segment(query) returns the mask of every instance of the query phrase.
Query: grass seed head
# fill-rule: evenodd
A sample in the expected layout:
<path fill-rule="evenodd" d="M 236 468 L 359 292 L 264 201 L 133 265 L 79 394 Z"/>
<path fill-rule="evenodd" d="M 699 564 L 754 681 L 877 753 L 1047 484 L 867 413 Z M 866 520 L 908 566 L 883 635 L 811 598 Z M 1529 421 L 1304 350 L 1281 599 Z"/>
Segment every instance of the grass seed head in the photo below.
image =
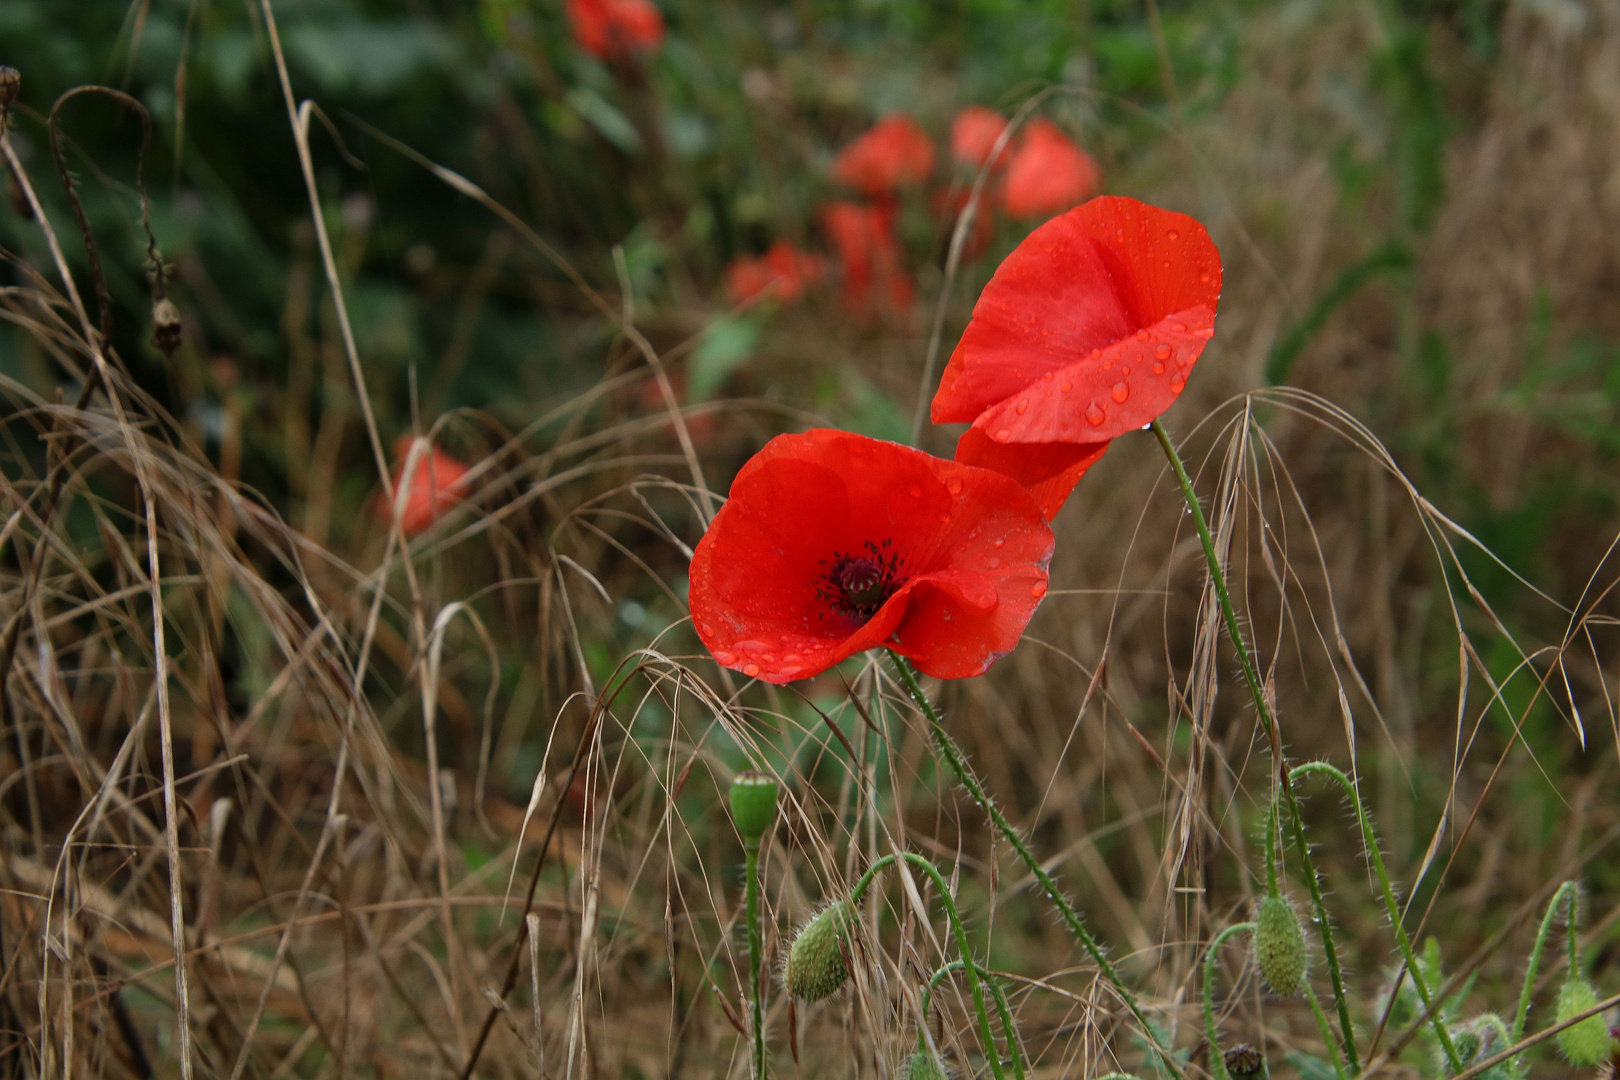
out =
<path fill-rule="evenodd" d="M 1260 904 L 1254 940 L 1256 958 L 1267 986 L 1280 996 L 1289 997 L 1301 993 L 1308 967 L 1309 957 L 1304 931 L 1292 902 L 1282 895 L 1268 895 Z"/>
<path fill-rule="evenodd" d="M 822 1001 L 842 987 L 849 974 L 845 953 L 850 913 L 846 903 L 840 899 L 826 906 L 800 929 L 789 950 L 784 977 L 784 983 L 790 995 L 808 1002 Z"/>

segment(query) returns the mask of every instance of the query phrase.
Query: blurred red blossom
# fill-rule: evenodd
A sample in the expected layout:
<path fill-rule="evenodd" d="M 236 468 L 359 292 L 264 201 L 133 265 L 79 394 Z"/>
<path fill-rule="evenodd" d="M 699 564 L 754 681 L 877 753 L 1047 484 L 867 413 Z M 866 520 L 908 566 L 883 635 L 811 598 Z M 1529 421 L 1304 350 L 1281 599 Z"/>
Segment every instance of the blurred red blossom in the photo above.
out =
<path fill-rule="evenodd" d="M 822 222 L 837 251 L 842 274 L 841 301 L 848 312 L 864 320 L 871 320 L 885 313 L 908 316 L 914 300 L 914 289 L 904 267 L 898 241 L 894 233 L 895 209 L 891 206 L 875 206 L 840 200 L 827 206 L 822 210 Z"/>
<path fill-rule="evenodd" d="M 1006 472 L 1032 490 L 1050 517 L 1110 439 L 1148 424 L 1168 409 L 1183 389 L 1193 365 L 1212 336 L 1222 274 L 1219 254 L 1203 225 L 1191 217 L 1121 196 L 1096 198 L 1037 227 L 1000 266 L 981 295 L 945 371 L 930 410 L 935 423 L 968 422 L 973 425 L 957 445 L 957 460 Z"/>
<path fill-rule="evenodd" d="M 882 119 L 873 127 L 843 149 L 835 159 L 832 170 L 834 180 L 874 197 L 891 194 L 900 187 L 925 181 L 934 169 L 935 151 L 932 139 L 914 120 L 904 114 L 893 114 Z"/>
<path fill-rule="evenodd" d="M 468 466 L 428 443 L 416 461 L 403 496 L 399 517 L 401 528 L 407 537 L 422 533 L 464 499 L 466 493 Z M 406 481 L 407 466 L 416 439 L 406 434 L 395 442 L 394 455 L 398 463 L 392 480 L 397 494 Z M 386 493 L 382 493 L 378 502 L 379 512 L 386 518 L 393 517 L 393 507 L 388 501 Z"/>
<path fill-rule="evenodd" d="M 576 42 L 582 50 L 604 61 L 621 59 L 638 54 L 656 52 L 662 44 L 665 28 L 661 11 L 649 0 L 566 0 L 566 10 L 574 30 Z"/>
<path fill-rule="evenodd" d="M 802 298 L 811 286 L 820 282 L 826 274 L 826 262 L 821 256 L 799 251 L 787 240 L 779 240 L 761 257 L 740 256 L 732 261 L 725 273 L 725 285 L 728 296 L 733 303 L 745 303 L 768 292 L 775 299 L 785 304 L 791 304 Z"/>
<path fill-rule="evenodd" d="M 999 185 L 987 185 L 981 192 L 969 233 L 965 240 L 961 258 L 968 261 L 976 260 L 987 251 L 994 236 L 996 207 Z M 958 185 L 936 191 L 930 201 L 937 216 L 944 219 L 945 228 L 953 233 L 960 216 L 967 207 L 972 196 L 972 188 Z"/>
<path fill-rule="evenodd" d="M 982 167 L 989 159 L 998 141 L 1009 123 L 999 112 L 984 106 L 970 106 L 959 112 L 952 122 L 950 133 L 950 145 L 952 156 L 961 163 L 976 168 Z M 1006 157 L 1004 153 L 995 163 L 998 168 L 1006 165 Z"/>
<path fill-rule="evenodd" d="M 908 447 L 835 430 L 814 430 L 773 439 L 738 472 L 729 496 L 695 550 L 690 573 L 690 610 L 698 635 L 719 664 L 775 684 L 810 677 L 855 654 L 884 645 L 911 658 L 922 671 L 939 679 L 975 676 L 1015 646 L 1046 592 L 1054 537 L 1034 500 L 1017 483 L 998 473 L 942 459 Z"/>
<path fill-rule="evenodd" d="M 1096 193 L 1100 185 L 1100 173 L 1094 160 L 1048 119 L 1036 117 L 1023 131 L 1006 173 L 1004 206 L 1008 214 L 1016 218 L 1045 217 L 1068 210 Z"/>

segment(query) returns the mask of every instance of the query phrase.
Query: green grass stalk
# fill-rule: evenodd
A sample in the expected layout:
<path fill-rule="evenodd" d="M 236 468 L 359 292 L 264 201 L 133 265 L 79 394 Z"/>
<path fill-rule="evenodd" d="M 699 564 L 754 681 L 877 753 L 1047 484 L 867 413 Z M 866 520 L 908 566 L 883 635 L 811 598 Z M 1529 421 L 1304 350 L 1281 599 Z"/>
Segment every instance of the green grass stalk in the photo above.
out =
<path fill-rule="evenodd" d="M 1255 922 L 1245 922 L 1226 927 L 1218 933 L 1206 951 L 1202 992 L 1203 1012 L 1210 1055 L 1211 1069 L 1214 1080 L 1231 1080 L 1220 1047 L 1214 1012 L 1213 993 L 1219 948 L 1230 938 L 1238 933 L 1253 932 L 1256 928 Z"/>

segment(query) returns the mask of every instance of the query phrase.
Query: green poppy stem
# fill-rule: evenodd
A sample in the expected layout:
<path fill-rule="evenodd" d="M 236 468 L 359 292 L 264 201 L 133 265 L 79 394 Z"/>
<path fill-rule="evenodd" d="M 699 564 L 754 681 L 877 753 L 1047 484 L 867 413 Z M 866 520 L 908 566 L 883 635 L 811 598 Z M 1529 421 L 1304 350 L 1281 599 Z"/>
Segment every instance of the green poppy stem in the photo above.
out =
<path fill-rule="evenodd" d="M 902 684 L 929 724 L 938 756 L 1023 861 L 1061 915 L 1070 931 L 1098 966 L 1106 980 L 1140 1025 L 1144 1034 L 1164 1063 L 1178 1078 L 1184 1075 L 1170 1053 L 1162 1044 L 1138 1002 L 1097 940 L 1085 926 L 1076 910 L 1016 830 L 975 777 L 960 750 L 944 729 L 938 712 L 923 690 L 909 661 L 891 649 L 887 651 Z"/>
<path fill-rule="evenodd" d="M 1576 913 L 1577 887 L 1573 881 L 1565 881 L 1556 891 L 1541 922 L 1529 960 L 1511 1033 L 1514 1044 L 1522 1040 L 1541 958 L 1559 908 L 1567 902 L 1569 906 L 1568 922 L 1574 941 L 1570 948 L 1572 957 L 1570 972 L 1578 975 L 1578 931 Z"/>
<path fill-rule="evenodd" d="M 759 882 L 758 861 L 759 847 L 757 843 L 745 844 L 746 872 L 746 917 L 750 971 L 750 993 L 752 1012 L 753 1061 L 756 1080 L 766 1080 L 767 1072 L 766 1039 L 764 1030 L 761 973 L 762 938 L 759 915 Z"/>
<path fill-rule="evenodd" d="M 1155 418 L 1150 425 L 1175 473 L 1201 542 L 1218 603 L 1256 709 L 1272 749 L 1286 808 L 1290 832 L 1303 869 L 1324 951 L 1340 1023 L 1343 1054 L 1352 1075 L 1361 1072 L 1342 971 L 1319 878 L 1304 831 L 1303 822 L 1291 782 L 1279 730 L 1266 699 L 1253 659 L 1233 607 L 1221 562 L 1198 496 L 1183 462 L 1161 420 Z"/>
<path fill-rule="evenodd" d="M 1211 1063 L 1211 1070 L 1214 1080 L 1231 1080 L 1220 1049 L 1214 1010 L 1213 993 L 1219 949 L 1231 937 L 1239 933 L 1252 932 L 1257 928 L 1254 922 L 1245 922 L 1226 927 L 1218 933 L 1208 948 L 1205 956 L 1202 996 L 1203 1011 Z"/>

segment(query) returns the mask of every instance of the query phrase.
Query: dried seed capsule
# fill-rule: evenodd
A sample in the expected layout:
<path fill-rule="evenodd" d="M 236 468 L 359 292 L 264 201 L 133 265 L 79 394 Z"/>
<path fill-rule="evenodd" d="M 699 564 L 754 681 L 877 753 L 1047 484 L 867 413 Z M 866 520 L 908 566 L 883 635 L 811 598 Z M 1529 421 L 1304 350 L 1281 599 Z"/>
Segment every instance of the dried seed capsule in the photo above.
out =
<path fill-rule="evenodd" d="M 1223 1060 L 1226 1068 L 1233 1080 L 1244 1080 L 1262 1075 L 1265 1065 L 1265 1060 L 1261 1051 L 1251 1043 L 1238 1043 L 1224 1053 Z"/>
<path fill-rule="evenodd" d="M 729 792 L 730 810 L 745 845 L 757 846 L 776 818 L 779 787 L 775 778 L 763 772 L 745 771 L 734 777 Z"/>
<path fill-rule="evenodd" d="M 1268 895 L 1261 903 L 1257 918 L 1258 925 L 1253 938 L 1256 958 L 1266 983 L 1273 992 L 1285 997 L 1297 994 L 1302 990 L 1309 961 L 1308 950 L 1302 926 L 1291 901 L 1281 895 Z"/>
<path fill-rule="evenodd" d="M 154 303 L 152 316 L 153 330 L 153 342 L 167 357 L 171 357 L 181 342 L 183 334 L 183 323 L 177 307 L 166 297 Z"/>
<path fill-rule="evenodd" d="M 0 109 L 9 107 L 15 100 L 20 88 L 20 73 L 16 68 L 6 65 L 0 65 Z"/>
<path fill-rule="evenodd" d="M 1570 1063 L 1578 1067 L 1593 1067 L 1608 1059 L 1613 1049 L 1614 1041 L 1610 1035 L 1608 1025 L 1602 1014 L 1596 1014 L 1558 1032 L 1555 1038 L 1561 1052 Z M 1576 976 L 1566 981 L 1559 994 L 1556 1012 L 1556 1023 L 1563 1023 L 1597 1005 L 1599 998 L 1592 984 L 1582 977 Z"/>
<path fill-rule="evenodd" d="M 810 1002 L 822 1000 L 837 991 L 847 979 L 849 974 L 845 953 L 850 913 L 844 901 L 836 901 L 824 908 L 800 929 L 789 950 L 783 982 L 791 996 Z"/>

